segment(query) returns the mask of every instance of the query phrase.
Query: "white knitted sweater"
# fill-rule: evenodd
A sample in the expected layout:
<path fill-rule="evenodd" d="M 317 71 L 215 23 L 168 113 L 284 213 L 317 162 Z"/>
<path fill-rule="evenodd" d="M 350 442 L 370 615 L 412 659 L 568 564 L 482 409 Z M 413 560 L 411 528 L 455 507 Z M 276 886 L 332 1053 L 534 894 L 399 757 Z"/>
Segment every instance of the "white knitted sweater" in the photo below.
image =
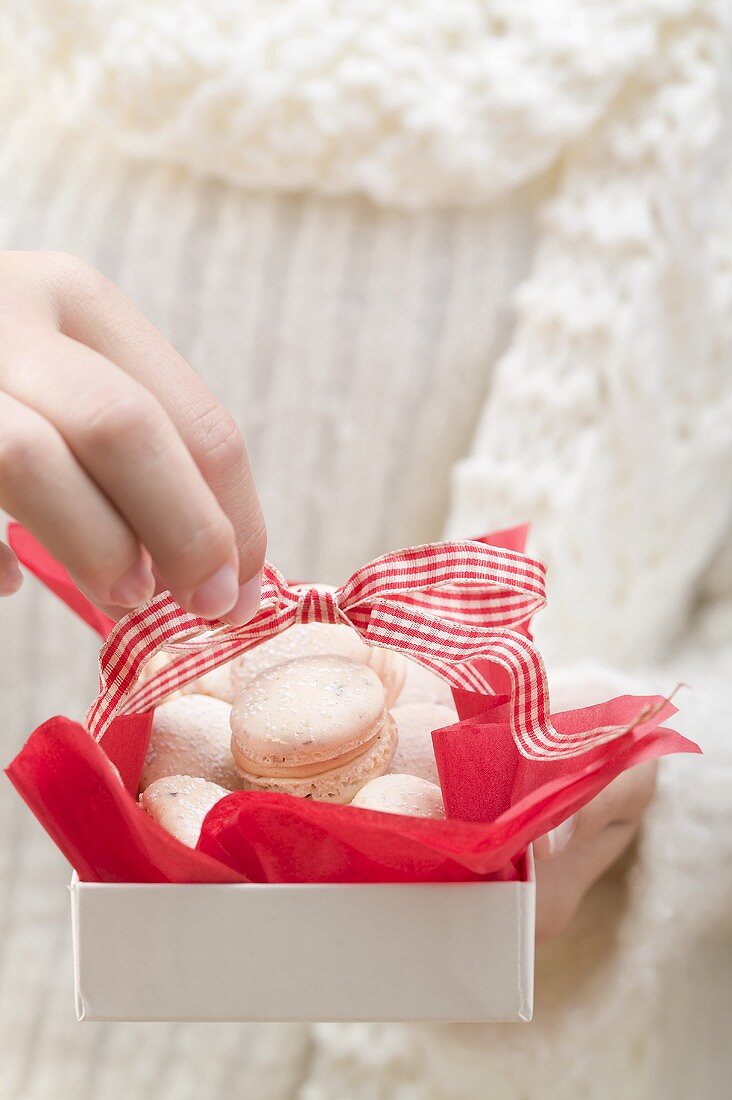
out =
<path fill-rule="evenodd" d="M 732 562 L 724 549 L 732 507 L 732 147 L 727 6 L 701 0 L 485 0 L 338 3 L 334 0 L 154 0 L 126 6 L 99 0 L 33 0 L 0 13 L 0 247 L 65 248 L 83 255 L 120 283 L 220 394 L 245 430 L 267 515 L 272 559 L 293 575 L 339 579 L 373 553 L 448 532 L 464 535 L 528 517 L 536 551 L 550 563 L 550 602 L 539 631 L 552 665 L 591 656 L 646 674 L 663 688 L 679 677 L 695 686 L 683 703 L 683 729 L 704 743 L 707 757 L 668 762 L 633 865 L 607 875 L 561 942 L 539 953 L 537 1021 L 527 1028 L 133 1026 L 72 1024 L 63 863 L 4 783 L 0 793 L 0 1096 L 22 1100 L 153 1096 L 174 1100 L 256 1096 L 276 1100 L 403 1100 L 713 1096 L 730 1065 L 721 1023 L 722 967 L 732 963 L 728 918 L 732 907 L 732 745 L 723 708 L 732 667 Z M 7 718 L 0 740 L 7 761 L 31 727 L 54 710 L 78 715 L 93 691 L 93 641 L 31 585 L 1 610 L 0 671 Z M 570 675 L 574 692 L 612 690 L 604 672 L 594 686 Z"/>

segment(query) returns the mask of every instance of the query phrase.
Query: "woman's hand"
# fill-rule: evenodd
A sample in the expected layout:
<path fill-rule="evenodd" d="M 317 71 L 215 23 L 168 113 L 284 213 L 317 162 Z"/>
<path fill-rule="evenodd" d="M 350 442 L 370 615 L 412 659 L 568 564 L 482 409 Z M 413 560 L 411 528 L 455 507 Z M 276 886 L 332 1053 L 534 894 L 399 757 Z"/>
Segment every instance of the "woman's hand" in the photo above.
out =
<path fill-rule="evenodd" d="M 157 586 L 169 589 L 183 607 L 208 619 L 225 616 L 238 625 L 248 621 L 258 609 L 266 532 L 243 441 L 235 424 L 188 365 L 112 283 L 81 260 L 62 253 L 0 252 L 0 506 L 25 525 L 67 568 L 83 590 L 99 605 L 120 613 L 149 599 Z M 0 595 L 11 594 L 22 580 L 12 551 L 0 543 Z"/>
<path fill-rule="evenodd" d="M 558 936 L 570 921 L 588 890 L 628 847 L 638 832 L 644 811 L 652 798 L 655 787 L 656 761 L 640 765 L 620 775 L 590 803 L 551 833 L 535 842 L 537 893 L 537 941 L 544 942 Z"/>

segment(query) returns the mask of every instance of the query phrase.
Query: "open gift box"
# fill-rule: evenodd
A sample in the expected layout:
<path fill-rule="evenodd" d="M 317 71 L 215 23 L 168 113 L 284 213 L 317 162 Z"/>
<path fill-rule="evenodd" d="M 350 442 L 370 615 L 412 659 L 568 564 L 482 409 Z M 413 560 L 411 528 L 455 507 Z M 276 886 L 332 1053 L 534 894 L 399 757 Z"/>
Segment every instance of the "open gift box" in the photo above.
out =
<path fill-rule="evenodd" d="M 76 1008 L 79 1020 L 310 1021 L 530 1021 L 533 1007 L 534 895 L 533 861 L 529 852 L 521 862 L 521 880 L 512 882 L 343 884 L 258 884 L 201 885 L 85 883 L 73 876 L 71 892 Z"/>
<path fill-rule="evenodd" d="M 543 666 L 527 628 L 532 614 L 543 604 L 543 570 L 516 547 L 517 531 L 465 543 L 440 544 L 394 553 L 367 566 L 338 589 L 290 585 L 267 566 L 261 611 L 245 628 L 218 628 L 187 615 L 164 593 L 114 627 L 82 598 L 62 569 L 25 533 L 15 527 L 10 538 L 18 557 L 106 637 L 100 656 L 100 693 L 83 723 L 53 718 L 37 729 L 8 769 L 8 776 L 75 869 L 71 887 L 77 1007 L 82 1019 L 171 1020 L 399 1020 L 506 1021 L 531 1019 L 535 888 L 530 842 L 573 814 L 627 767 L 670 752 L 699 749 L 660 723 L 675 710 L 665 699 L 629 697 L 551 716 Z M 237 790 L 220 800 L 206 816 L 196 849 L 186 848 L 143 812 L 135 800 L 154 705 L 171 692 L 292 624 L 305 621 L 346 622 L 371 643 L 400 651 L 441 675 L 452 685 L 459 721 L 432 734 L 447 820 L 413 818 L 265 792 Z M 162 647 L 173 653 L 171 663 L 141 684 L 139 670 Z"/>

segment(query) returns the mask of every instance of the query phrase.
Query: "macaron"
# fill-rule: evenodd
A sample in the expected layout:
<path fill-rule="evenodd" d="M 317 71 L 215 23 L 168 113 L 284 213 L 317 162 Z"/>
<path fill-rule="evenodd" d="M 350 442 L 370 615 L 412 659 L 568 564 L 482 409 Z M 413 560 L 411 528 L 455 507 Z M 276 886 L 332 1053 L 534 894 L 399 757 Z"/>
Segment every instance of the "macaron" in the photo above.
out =
<path fill-rule="evenodd" d="M 169 699 L 182 694 L 194 694 L 207 695 L 232 704 L 235 692 L 232 675 L 234 661 L 230 661 L 225 664 L 221 665 L 186 685 L 169 693 L 165 698 Z M 174 655 L 164 650 L 156 654 L 146 662 L 141 671 L 140 678 L 140 683 L 145 683 L 156 673 L 164 668 L 174 659 Z"/>
<path fill-rule="evenodd" d="M 344 624 L 314 623 L 295 625 L 246 652 L 232 663 L 232 696 L 262 672 L 279 664 L 299 657 L 329 655 L 344 657 L 373 667 L 384 683 L 387 695 L 387 706 L 391 706 L 396 699 L 406 670 L 401 654 L 368 646 L 356 631 Z"/>
<path fill-rule="evenodd" d="M 407 659 L 404 684 L 399 695 L 399 704 L 426 703 L 437 703 L 453 707 L 453 697 L 449 684 L 440 677 L 417 662 Z"/>
<path fill-rule="evenodd" d="M 298 657 L 263 671 L 240 690 L 231 712 L 231 749 L 238 772 L 248 787 L 346 804 L 367 781 L 386 772 L 396 748 L 396 726 L 386 707 L 384 685 L 373 670 L 360 662 L 336 655 Z"/>
<path fill-rule="evenodd" d="M 157 673 L 163 670 L 173 659 L 173 655 L 167 651 L 163 650 L 155 654 L 145 662 L 140 671 L 137 686 L 141 686 L 146 683 Z M 165 696 L 165 699 L 173 698 L 181 693 L 179 688 Z"/>
<path fill-rule="evenodd" d="M 143 791 L 152 783 L 165 776 L 178 775 L 190 775 L 197 776 L 231 790 L 242 787 L 242 781 L 235 767 L 231 752 L 230 718 L 231 708 L 226 702 L 204 695 L 192 694 L 176 696 L 163 702 L 155 709 L 146 759 L 141 776 L 140 787 Z"/>
<path fill-rule="evenodd" d="M 231 704 L 235 696 L 235 689 L 233 675 L 235 661 L 230 661 L 211 670 L 181 689 L 182 694 L 199 694 L 213 697 Z"/>
<path fill-rule="evenodd" d="M 395 651 L 376 647 L 369 647 L 369 665 L 378 674 L 384 685 L 387 705 L 390 709 L 399 699 L 405 680 L 407 668 L 407 659 L 401 654 Z"/>
<path fill-rule="evenodd" d="M 387 774 L 372 780 L 361 789 L 352 800 L 351 805 L 366 809 L 402 815 L 437 819 L 445 817 L 442 795 L 439 786 L 416 776 L 404 774 Z"/>
<path fill-rule="evenodd" d="M 149 785 L 139 798 L 140 806 L 168 832 L 185 845 L 194 848 L 198 841 L 204 819 L 211 808 L 221 799 L 230 793 L 227 789 L 201 778 L 184 775 L 174 775 L 161 778 Z"/>
<path fill-rule="evenodd" d="M 431 734 L 435 730 L 454 723 L 459 719 L 455 708 L 433 703 L 413 703 L 396 706 L 391 712 L 398 730 L 398 745 L 389 769 L 390 773 L 403 773 L 416 776 L 436 784 L 439 782 Z"/>

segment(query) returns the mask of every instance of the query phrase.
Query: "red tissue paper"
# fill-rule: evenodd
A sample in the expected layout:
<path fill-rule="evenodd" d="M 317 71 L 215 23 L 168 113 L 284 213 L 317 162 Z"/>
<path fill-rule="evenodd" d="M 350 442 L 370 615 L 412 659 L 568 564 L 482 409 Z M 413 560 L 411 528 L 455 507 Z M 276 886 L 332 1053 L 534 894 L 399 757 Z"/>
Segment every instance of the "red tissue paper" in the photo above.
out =
<path fill-rule="evenodd" d="M 164 593 L 114 626 L 76 588 L 64 569 L 24 530 L 12 524 L 9 538 L 21 561 L 106 639 L 100 655 L 100 694 L 83 723 L 55 716 L 38 727 L 6 770 L 10 780 L 84 882 L 418 882 L 516 878 L 518 861 L 528 844 L 585 805 L 617 775 L 636 764 L 674 752 L 699 752 L 697 745 L 662 725 L 676 710 L 663 698 L 628 696 L 551 716 L 543 666 L 528 629 L 532 615 L 544 603 L 543 570 L 523 553 L 525 527 L 462 543 L 445 543 L 399 551 L 370 563 L 338 588 L 289 584 L 268 564 L 260 613 L 243 629 L 209 624 L 185 613 Z M 447 817 L 444 821 L 406 817 L 257 791 L 235 791 L 216 804 L 206 817 L 197 849 L 187 848 L 163 830 L 136 804 L 137 787 L 147 748 L 154 705 L 169 692 L 298 621 L 347 622 L 369 642 L 397 649 L 444 677 L 452 686 L 460 721 L 432 733 Z M 136 680 L 143 663 L 162 647 L 176 654 L 170 665 L 139 687 Z"/>

